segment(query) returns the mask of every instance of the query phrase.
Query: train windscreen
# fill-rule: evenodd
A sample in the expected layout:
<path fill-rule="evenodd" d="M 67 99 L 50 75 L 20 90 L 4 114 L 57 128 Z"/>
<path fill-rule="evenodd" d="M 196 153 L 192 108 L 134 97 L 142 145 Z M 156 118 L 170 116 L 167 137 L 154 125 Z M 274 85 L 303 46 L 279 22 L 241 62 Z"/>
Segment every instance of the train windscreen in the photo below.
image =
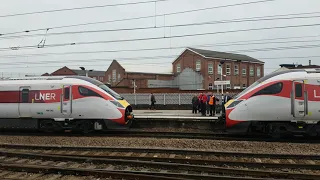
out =
<path fill-rule="evenodd" d="M 301 69 L 287 69 L 289 70 L 278 71 L 271 73 L 263 77 L 262 77 L 252 84 L 247 88 L 240 93 L 233 98 L 236 99 L 240 97 L 255 87 L 262 82 L 273 77 L 283 74 L 291 72 L 302 72 L 305 70 Z"/>
<path fill-rule="evenodd" d="M 87 77 L 83 76 L 70 76 L 68 77 L 64 77 L 67 78 L 75 78 L 79 79 L 84 80 L 93 84 L 97 86 L 111 95 L 118 100 L 123 100 L 124 98 L 120 95 L 111 89 L 106 85 L 99 81 L 92 78 Z"/>
<path fill-rule="evenodd" d="M 104 84 L 99 85 L 97 86 L 99 87 L 111 95 L 118 100 L 123 100 L 124 98 L 120 95 L 111 89 L 106 85 Z"/>

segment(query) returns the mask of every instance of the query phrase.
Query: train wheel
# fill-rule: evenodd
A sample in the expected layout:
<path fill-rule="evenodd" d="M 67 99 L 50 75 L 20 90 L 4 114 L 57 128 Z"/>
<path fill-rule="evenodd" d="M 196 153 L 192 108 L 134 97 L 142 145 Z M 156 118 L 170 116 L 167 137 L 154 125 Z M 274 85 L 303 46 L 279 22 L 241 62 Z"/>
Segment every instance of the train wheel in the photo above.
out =
<path fill-rule="evenodd" d="M 41 121 L 40 124 L 40 130 L 43 130 L 45 132 L 54 132 L 55 127 L 54 123 L 50 120 L 43 120 L 45 121 Z"/>
<path fill-rule="evenodd" d="M 91 132 L 93 130 L 92 125 L 90 121 L 82 121 L 79 125 L 79 129 L 82 133 L 86 134 Z"/>

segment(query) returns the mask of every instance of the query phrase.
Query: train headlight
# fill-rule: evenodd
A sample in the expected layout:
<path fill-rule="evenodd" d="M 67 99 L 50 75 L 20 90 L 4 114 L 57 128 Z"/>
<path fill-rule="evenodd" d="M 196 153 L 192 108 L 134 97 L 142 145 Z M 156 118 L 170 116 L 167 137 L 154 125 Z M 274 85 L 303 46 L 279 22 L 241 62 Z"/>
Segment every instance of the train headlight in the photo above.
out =
<path fill-rule="evenodd" d="M 116 106 L 121 108 L 125 108 L 117 101 L 109 101 L 112 103 Z"/>
<path fill-rule="evenodd" d="M 233 101 L 228 107 L 227 105 L 227 108 L 231 108 L 234 107 L 239 104 L 239 103 L 243 101 L 244 100 L 237 100 Z"/>

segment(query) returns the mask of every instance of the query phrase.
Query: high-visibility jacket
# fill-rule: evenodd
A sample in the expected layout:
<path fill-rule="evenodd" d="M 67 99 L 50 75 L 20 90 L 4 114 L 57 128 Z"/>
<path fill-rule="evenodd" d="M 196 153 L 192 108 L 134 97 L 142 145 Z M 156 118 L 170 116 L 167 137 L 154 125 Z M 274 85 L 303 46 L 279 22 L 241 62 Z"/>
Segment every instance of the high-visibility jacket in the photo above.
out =
<path fill-rule="evenodd" d="M 209 105 L 214 105 L 214 98 L 216 97 L 212 96 L 211 96 L 209 101 Z"/>

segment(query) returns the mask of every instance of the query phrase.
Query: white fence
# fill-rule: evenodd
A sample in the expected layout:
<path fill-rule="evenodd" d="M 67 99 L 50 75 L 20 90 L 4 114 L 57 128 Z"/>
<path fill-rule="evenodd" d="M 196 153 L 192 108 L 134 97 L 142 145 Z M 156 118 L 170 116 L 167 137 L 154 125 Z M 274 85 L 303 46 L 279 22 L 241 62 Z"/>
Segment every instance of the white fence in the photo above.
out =
<path fill-rule="evenodd" d="M 168 105 L 169 104 L 176 104 L 180 105 L 191 104 L 193 96 L 196 94 L 194 93 L 154 93 L 155 98 L 156 100 L 156 104 Z M 135 94 L 121 94 L 129 103 L 134 105 L 151 104 L 150 99 L 150 94 L 148 93 L 139 93 Z M 216 97 L 220 99 L 221 99 L 221 95 L 215 94 Z M 232 93 L 228 94 L 233 97 L 236 94 L 230 94 Z"/>

